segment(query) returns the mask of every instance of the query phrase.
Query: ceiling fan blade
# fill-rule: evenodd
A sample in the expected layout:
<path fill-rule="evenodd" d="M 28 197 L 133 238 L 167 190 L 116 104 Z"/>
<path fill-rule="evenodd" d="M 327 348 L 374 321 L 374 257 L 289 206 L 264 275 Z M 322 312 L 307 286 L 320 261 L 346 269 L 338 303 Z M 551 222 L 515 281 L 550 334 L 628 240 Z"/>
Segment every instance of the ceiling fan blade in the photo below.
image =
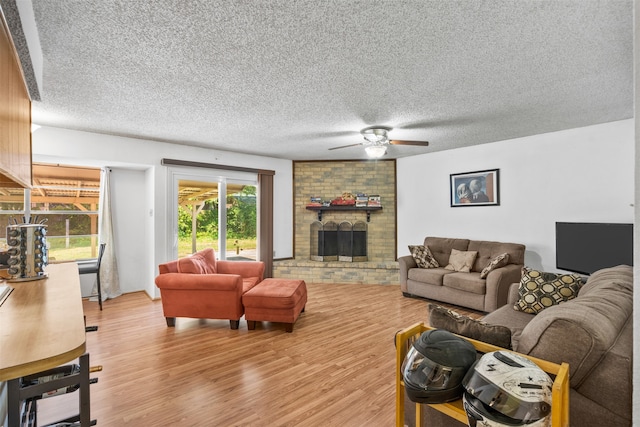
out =
<path fill-rule="evenodd" d="M 362 143 L 355 143 L 357 144 L 353 144 L 342 146 L 337 147 L 329 148 L 329 150 L 333 150 L 345 148 L 356 146 L 362 145 Z"/>
<path fill-rule="evenodd" d="M 428 146 L 430 142 L 426 141 L 417 141 L 397 140 L 390 140 L 389 143 L 393 145 L 405 145 L 424 146 Z"/>

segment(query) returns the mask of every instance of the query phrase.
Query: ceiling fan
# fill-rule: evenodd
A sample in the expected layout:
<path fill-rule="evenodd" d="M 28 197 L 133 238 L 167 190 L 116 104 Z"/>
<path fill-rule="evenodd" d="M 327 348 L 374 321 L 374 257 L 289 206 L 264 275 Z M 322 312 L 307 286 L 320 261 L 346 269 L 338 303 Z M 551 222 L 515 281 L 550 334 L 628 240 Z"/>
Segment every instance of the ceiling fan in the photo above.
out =
<path fill-rule="evenodd" d="M 361 145 L 365 147 L 365 150 L 369 157 L 378 158 L 385 156 L 388 145 L 403 145 L 428 146 L 428 141 L 389 140 L 388 133 L 392 128 L 386 127 L 375 126 L 362 129 L 360 132 L 364 139 L 364 142 L 331 148 L 328 150 L 334 150 Z"/>

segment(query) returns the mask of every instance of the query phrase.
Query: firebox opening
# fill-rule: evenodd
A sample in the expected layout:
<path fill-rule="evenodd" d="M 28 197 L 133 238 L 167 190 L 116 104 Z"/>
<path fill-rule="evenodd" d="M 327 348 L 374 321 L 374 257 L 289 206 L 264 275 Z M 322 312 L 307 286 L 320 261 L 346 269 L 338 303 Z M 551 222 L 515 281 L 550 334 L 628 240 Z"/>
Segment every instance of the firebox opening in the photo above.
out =
<path fill-rule="evenodd" d="M 361 221 L 353 223 L 346 221 L 342 221 L 338 226 L 334 221 L 329 221 L 324 224 L 318 221 L 311 223 L 310 254 L 310 259 L 317 261 L 323 261 L 364 262 L 368 260 L 367 253 L 367 224 Z"/>

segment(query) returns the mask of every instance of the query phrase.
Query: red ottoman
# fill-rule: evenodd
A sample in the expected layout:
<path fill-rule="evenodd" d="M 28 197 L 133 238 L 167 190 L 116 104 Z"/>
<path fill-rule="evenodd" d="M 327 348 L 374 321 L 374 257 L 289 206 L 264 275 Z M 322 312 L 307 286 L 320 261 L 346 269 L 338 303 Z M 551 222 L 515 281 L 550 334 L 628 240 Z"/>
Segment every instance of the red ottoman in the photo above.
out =
<path fill-rule="evenodd" d="M 255 330 L 255 321 L 260 321 L 279 322 L 286 323 L 286 332 L 293 332 L 293 325 L 296 321 L 300 313 L 304 311 L 307 300 L 307 291 L 305 282 L 302 280 L 267 278 L 242 295 L 242 301 L 245 311 L 245 317 L 249 330 Z"/>

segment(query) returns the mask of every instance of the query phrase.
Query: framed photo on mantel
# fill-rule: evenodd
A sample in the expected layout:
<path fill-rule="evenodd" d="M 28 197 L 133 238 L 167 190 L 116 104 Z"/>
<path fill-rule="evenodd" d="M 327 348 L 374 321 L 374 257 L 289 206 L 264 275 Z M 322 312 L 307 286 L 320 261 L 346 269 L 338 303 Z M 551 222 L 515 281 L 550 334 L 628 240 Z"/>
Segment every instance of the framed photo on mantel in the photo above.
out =
<path fill-rule="evenodd" d="M 499 205 L 499 169 L 487 170 L 453 174 L 450 175 L 450 193 L 451 207 L 490 206 L 495 206 Z"/>

